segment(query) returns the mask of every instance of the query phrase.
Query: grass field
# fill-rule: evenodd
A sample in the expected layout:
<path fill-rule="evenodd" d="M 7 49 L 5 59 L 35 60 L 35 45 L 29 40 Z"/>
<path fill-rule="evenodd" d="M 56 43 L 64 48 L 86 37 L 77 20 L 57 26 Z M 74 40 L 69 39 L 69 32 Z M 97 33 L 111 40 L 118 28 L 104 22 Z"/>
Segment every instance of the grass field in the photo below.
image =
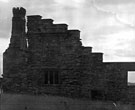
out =
<path fill-rule="evenodd" d="M 114 102 L 101 102 L 97 101 L 81 100 L 68 98 L 55 96 L 44 95 L 44 96 L 29 95 L 17 94 L 3 94 L 1 95 L 0 110 L 135 110 L 135 105 L 127 105 L 119 104 L 115 106 L 116 105 L 112 103 Z"/>

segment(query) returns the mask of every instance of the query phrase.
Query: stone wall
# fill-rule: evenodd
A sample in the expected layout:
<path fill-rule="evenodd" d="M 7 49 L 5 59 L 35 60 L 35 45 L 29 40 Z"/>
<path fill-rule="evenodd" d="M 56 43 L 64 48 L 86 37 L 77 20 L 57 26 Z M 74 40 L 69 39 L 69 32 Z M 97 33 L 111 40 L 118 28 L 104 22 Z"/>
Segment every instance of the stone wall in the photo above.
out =
<path fill-rule="evenodd" d="M 54 24 L 52 19 L 42 19 L 42 16 L 38 15 L 27 16 L 27 33 L 25 28 L 25 15 L 26 11 L 22 8 L 14 8 L 13 11 L 12 29 L 12 33 L 9 48 L 4 52 L 3 57 L 3 70 L 4 74 L 3 75 L 4 79 L 3 83 L 5 91 L 20 92 L 26 92 L 42 94 L 56 94 L 69 96 L 74 97 L 85 97 L 96 100 L 98 99 L 103 100 L 103 99 L 116 100 L 121 100 L 127 93 L 127 70 L 135 70 L 134 67 L 135 63 L 132 63 L 132 68 L 126 63 L 112 63 L 114 62 L 107 63 L 103 62 L 103 53 L 98 53 L 92 52 L 92 47 L 87 47 L 83 46 L 80 37 L 80 30 L 69 30 L 67 24 Z"/>

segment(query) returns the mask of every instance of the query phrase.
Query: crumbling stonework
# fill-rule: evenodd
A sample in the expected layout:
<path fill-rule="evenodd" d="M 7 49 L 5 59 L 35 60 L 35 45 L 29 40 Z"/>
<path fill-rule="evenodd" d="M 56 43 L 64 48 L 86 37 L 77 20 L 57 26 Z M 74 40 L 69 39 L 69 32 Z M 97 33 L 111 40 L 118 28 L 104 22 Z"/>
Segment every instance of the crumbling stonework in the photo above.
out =
<path fill-rule="evenodd" d="M 64 95 L 74 97 L 85 97 L 96 100 L 98 99 L 121 100 L 126 93 L 127 89 L 127 71 L 124 66 L 119 64 L 113 63 L 103 63 L 103 53 L 92 53 L 92 47 L 84 47 L 81 42 L 80 35 L 80 30 L 69 30 L 67 24 L 53 24 L 53 19 L 44 19 L 39 15 L 27 16 L 27 28 L 25 21 L 25 14 L 26 12 L 24 8 L 13 8 L 12 30 L 12 34 L 10 44 L 8 48 L 3 55 L 3 73 L 4 71 L 3 78 L 4 76 L 3 88 L 5 92 L 28 92 L 38 94 L 51 94 Z"/>

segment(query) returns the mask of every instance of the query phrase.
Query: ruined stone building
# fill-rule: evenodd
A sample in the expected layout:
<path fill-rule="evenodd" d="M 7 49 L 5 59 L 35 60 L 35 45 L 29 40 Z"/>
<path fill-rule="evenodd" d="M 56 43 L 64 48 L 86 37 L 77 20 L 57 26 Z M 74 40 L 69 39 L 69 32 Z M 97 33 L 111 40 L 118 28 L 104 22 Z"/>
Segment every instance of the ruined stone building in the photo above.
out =
<path fill-rule="evenodd" d="M 48 94 L 61 95 L 75 97 L 86 97 L 90 99 L 122 100 L 126 98 L 128 90 L 127 81 L 127 71 L 135 71 L 135 63 L 129 62 L 103 62 L 103 53 L 96 53 L 92 52 L 92 47 L 86 47 L 82 46 L 82 43 L 80 37 L 80 30 L 69 30 L 67 24 L 54 24 L 52 19 L 44 19 L 39 15 L 27 16 L 27 21 L 25 15 L 27 11 L 23 8 L 13 8 L 12 28 L 12 32 L 9 46 L 3 54 L 3 88 L 5 92 L 20 92 L 25 93 Z"/>

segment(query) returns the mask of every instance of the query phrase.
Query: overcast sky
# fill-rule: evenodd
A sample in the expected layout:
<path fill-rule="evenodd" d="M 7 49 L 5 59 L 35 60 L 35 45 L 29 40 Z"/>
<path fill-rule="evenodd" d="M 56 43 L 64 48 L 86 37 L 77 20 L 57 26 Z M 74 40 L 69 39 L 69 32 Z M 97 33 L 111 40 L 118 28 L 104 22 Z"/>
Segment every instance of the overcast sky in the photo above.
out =
<path fill-rule="evenodd" d="M 69 25 L 69 29 L 79 29 L 81 32 L 81 38 L 84 46 L 92 46 L 94 52 L 103 52 L 104 54 L 104 61 L 135 61 L 135 0 L 0 0 L 0 54 L 1 58 L 0 62 L 2 62 L 2 54 L 8 46 L 11 33 L 12 8 L 15 7 L 21 7 L 19 6 L 26 8 L 27 12 L 27 16 L 28 15 L 38 14 L 43 16 L 43 18 L 51 18 L 55 20 L 54 24 L 55 23 L 66 23 Z"/>

